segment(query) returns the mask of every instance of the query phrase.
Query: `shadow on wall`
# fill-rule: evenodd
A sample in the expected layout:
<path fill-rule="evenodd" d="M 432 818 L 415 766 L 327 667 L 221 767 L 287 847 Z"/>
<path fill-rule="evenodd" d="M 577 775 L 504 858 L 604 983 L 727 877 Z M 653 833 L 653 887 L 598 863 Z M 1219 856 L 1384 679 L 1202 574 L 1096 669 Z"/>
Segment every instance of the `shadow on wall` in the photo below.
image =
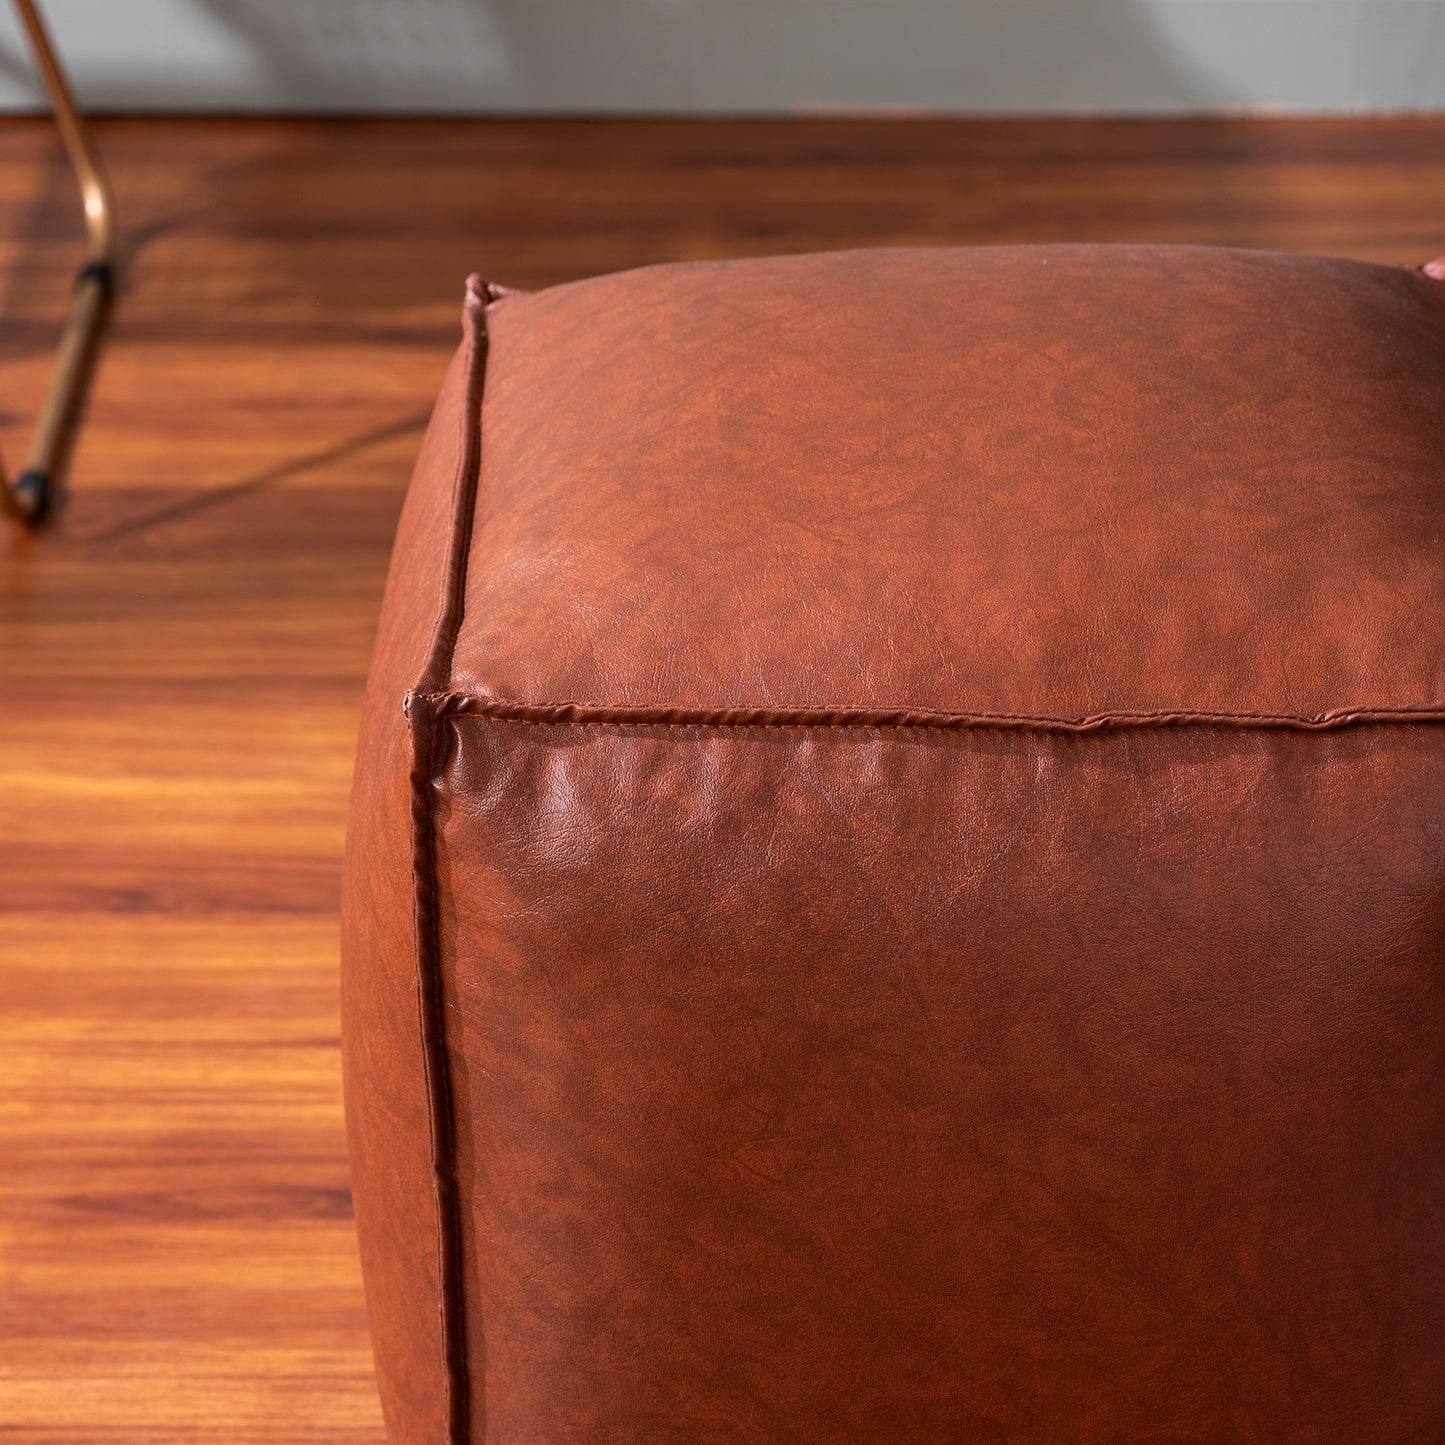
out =
<path fill-rule="evenodd" d="M 251 67 L 265 98 L 260 105 L 301 111 L 443 111 L 474 108 L 509 90 L 514 82 L 508 53 L 486 0 L 194 0 L 194 4 L 250 53 Z"/>
<path fill-rule="evenodd" d="M 545 112 L 779 111 L 868 107 L 953 111 L 1104 110 L 1171 111 L 1219 108 L 1233 102 L 1227 88 L 1178 55 L 1159 29 L 1150 0 L 1011 0 L 1006 4 L 929 0 L 435 0 L 193 0 L 223 31 L 250 51 L 253 70 L 269 103 L 302 109 L 466 110 L 499 107 Z"/>

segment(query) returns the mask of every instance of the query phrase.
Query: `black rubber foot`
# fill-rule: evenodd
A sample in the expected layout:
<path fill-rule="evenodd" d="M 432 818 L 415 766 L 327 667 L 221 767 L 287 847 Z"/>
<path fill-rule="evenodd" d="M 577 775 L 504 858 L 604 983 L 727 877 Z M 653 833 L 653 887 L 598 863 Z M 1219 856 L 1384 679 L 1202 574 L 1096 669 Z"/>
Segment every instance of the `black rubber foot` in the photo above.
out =
<path fill-rule="evenodd" d="M 50 479 L 46 474 L 35 470 L 25 470 L 16 478 L 12 490 L 15 499 L 30 525 L 36 525 L 44 518 L 50 506 L 52 490 Z"/>
<path fill-rule="evenodd" d="M 75 283 L 77 287 L 89 279 L 95 279 L 100 282 L 103 294 L 108 301 L 112 295 L 114 288 L 114 274 L 112 266 L 107 262 L 89 262 L 81 268 L 76 277 Z"/>

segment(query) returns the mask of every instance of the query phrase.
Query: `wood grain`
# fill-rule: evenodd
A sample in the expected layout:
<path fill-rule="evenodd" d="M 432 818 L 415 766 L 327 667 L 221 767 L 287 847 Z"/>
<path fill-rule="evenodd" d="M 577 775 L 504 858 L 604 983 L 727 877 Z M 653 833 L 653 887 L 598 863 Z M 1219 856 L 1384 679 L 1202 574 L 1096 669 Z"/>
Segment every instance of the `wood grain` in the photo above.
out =
<path fill-rule="evenodd" d="M 0 1431 L 5 1442 L 380 1442 L 352 1233 L 341 1118 L 335 973 L 339 860 L 354 727 L 392 529 L 427 407 L 456 338 L 462 279 L 470 269 L 522 287 L 668 259 L 862 245 L 1095 239 L 1217 242 L 1324 251 L 1416 264 L 1445 249 L 1445 119 L 1302 122 L 855 121 L 709 122 L 113 121 L 101 126 L 126 242 L 122 292 L 63 514 L 47 534 L 0 533 Z M 47 126 L 0 123 L 0 442 L 17 457 L 41 393 L 79 247 L 71 183 Z"/>

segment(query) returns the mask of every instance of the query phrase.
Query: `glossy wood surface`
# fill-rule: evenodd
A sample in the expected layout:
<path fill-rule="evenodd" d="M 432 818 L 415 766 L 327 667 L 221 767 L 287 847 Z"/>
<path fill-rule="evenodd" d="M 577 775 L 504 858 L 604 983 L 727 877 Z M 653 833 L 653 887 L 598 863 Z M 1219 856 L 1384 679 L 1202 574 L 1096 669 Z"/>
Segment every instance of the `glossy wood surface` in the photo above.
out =
<path fill-rule="evenodd" d="M 63 512 L 45 534 L 0 533 L 0 1439 L 9 1442 L 380 1442 L 381 1436 L 350 1217 L 338 1069 L 336 939 L 341 844 L 354 729 L 392 530 L 426 410 L 456 338 L 462 279 L 470 269 L 522 287 L 661 260 L 857 245 L 1080 240 L 1196 241 L 1326 251 L 1415 265 L 1445 250 L 1445 119 L 1306 122 L 426 122 L 114 121 L 98 132 L 116 185 L 124 246 L 122 290 Z M 44 385 L 80 244 L 77 211 L 56 138 L 41 122 L 0 122 L 0 443 L 18 458 Z"/>

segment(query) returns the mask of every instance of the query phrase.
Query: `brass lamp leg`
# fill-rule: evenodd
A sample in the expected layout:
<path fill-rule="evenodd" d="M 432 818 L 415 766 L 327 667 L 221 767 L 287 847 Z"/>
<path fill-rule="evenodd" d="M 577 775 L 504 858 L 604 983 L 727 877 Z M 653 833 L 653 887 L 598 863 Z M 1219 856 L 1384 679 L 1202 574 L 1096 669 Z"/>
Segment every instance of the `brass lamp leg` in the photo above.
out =
<path fill-rule="evenodd" d="M 61 340 L 55 372 L 34 433 L 25 468 L 12 482 L 0 460 L 0 487 L 7 510 L 30 525 L 44 517 L 73 439 L 78 410 L 88 383 L 112 289 L 114 245 L 113 205 L 109 187 L 90 135 L 77 108 L 33 0 L 14 0 L 53 110 L 54 117 L 81 192 L 88 240 L 87 261 L 78 275 L 70 319 Z"/>

